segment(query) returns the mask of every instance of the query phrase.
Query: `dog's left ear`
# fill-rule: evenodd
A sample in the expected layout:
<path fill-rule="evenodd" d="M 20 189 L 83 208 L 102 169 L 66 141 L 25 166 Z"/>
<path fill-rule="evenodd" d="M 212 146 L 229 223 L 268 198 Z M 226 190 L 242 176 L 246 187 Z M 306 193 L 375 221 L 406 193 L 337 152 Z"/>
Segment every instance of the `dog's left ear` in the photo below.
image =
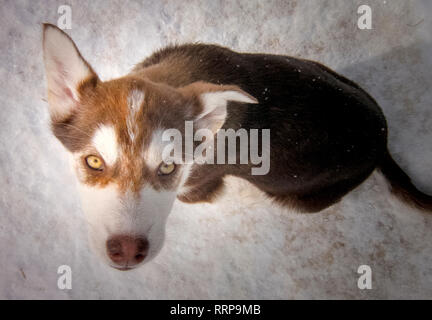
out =
<path fill-rule="evenodd" d="M 71 38 L 56 26 L 49 24 L 43 24 L 43 52 L 47 83 L 49 109 L 51 117 L 55 120 L 63 119 L 72 113 L 79 103 L 80 98 L 79 89 L 82 84 L 90 80 L 95 84 L 98 78 L 96 74 L 88 63 L 84 59 Z"/>
<path fill-rule="evenodd" d="M 195 128 L 206 128 L 215 133 L 222 127 L 226 119 L 227 113 L 227 105 L 229 101 L 244 103 L 254 104 L 258 103 L 257 99 L 242 90 L 238 86 L 226 85 L 218 85 L 202 82 L 196 82 L 181 89 L 188 96 L 192 96 L 199 101 L 199 109 L 196 113 L 194 123 Z"/>

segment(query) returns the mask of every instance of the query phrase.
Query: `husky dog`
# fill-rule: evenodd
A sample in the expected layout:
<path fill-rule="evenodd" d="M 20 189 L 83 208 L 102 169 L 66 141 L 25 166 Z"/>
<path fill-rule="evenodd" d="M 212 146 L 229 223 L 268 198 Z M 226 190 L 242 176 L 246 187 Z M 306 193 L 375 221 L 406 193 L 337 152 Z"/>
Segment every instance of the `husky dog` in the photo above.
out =
<path fill-rule="evenodd" d="M 414 206 L 428 211 L 432 211 L 432 197 L 420 192 L 390 156 L 387 147 L 387 129 L 385 117 L 374 99 L 356 84 L 317 62 L 278 55 L 238 53 L 217 45 L 193 44 L 170 46 L 155 53 L 140 63 L 126 76 L 105 82 L 101 81 L 90 65 L 81 55 L 71 38 L 52 24 L 44 24 L 43 46 L 49 105 L 53 133 L 69 151 L 79 184 L 83 208 L 90 227 L 90 239 L 97 252 L 110 266 L 122 270 L 128 270 L 152 259 L 162 247 L 166 220 L 175 199 L 191 203 L 214 200 L 223 188 L 225 176 L 230 175 L 245 179 L 282 205 L 304 212 L 318 212 L 332 205 L 361 183 L 377 168 L 386 177 L 394 194 Z M 270 156 L 270 165 L 267 174 L 255 175 L 250 172 L 256 165 L 250 162 L 225 164 L 165 162 L 161 154 L 169 142 L 163 140 L 164 131 L 172 128 L 184 132 L 186 122 L 193 122 L 194 130 L 207 129 L 213 134 L 207 139 L 217 141 L 217 132 L 223 129 L 270 130 L 270 146 L 262 151 Z"/>

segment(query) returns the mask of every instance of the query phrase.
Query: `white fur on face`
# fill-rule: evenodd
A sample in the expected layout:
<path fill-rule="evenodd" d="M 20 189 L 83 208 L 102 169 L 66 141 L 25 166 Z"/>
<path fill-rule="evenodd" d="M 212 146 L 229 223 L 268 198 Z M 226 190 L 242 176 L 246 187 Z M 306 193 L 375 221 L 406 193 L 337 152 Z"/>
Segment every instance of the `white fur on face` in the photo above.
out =
<path fill-rule="evenodd" d="M 128 97 L 128 101 L 129 113 L 126 122 L 128 133 L 130 138 L 133 143 L 134 141 L 136 136 L 137 136 L 139 128 L 136 122 L 138 113 L 144 101 L 145 96 L 143 92 L 139 90 L 135 89 L 130 92 L 130 93 Z"/>
<path fill-rule="evenodd" d="M 189 164 L 187 164 L 183 165 L 183 169 L 181 179 L 179 185 L 178 194 L 180 195 L 184 195 L 188 193 L 191 189 L 191 187 L 187 186 L 185 186 L 185 183 L 189 177 L 193 164 L 191 163 Z"/>
<path fill-rule="evenodd" d="M 82 207 L 85 214 L 85 217 L 89 226 L 88 233 L 91 246 L 96 253 L 108 264 L 111 263 L 106 251 L 106 242 L 109 238 L 118 216 L 117 212 L 120 210 L 120 200 L 117 188 L 113 185 L 109 185 L 103 188 L 89 186 L 83 183 L 78 183 L 79 189 L 81 197 Z"/>
<path fill-rule="evenodd" d="M 92 140 L 93 145 L 97 150 L 103 158 L 107 165 L 113 165 L 116 161 L 118 157 L 118 145 L 116 132 L 112 126 L 100 125 L 98 129 L 96 130 Z"/>
<path fill-rule="evenodd" d="M 153 134 L 150 142 L 148 146 L 144 151 L 144 159 L 146 164 L 149 168 L 154 169 L 158 168 L 163 159 L 162 160 L 163 149 L 171 142 L 164 142 L 162 139 L 163 134 L 163 130 L 157 128 Z"/>
<path fill-rule="evenodd" d="M 177 193 L 169 191 L 162 192 L 156 191 L 152 188 L 144 188 L 138 195 L 128 192 L 121 194 L 115 184 L 110 184 L 105 187 L 94 187 L 80 183 L 79 188 L 81 196 L 82 204 L 86 219 L 89 225 L 89 237 L 92 247 L 107 264 L 113 265 L 113 262 L 108 258 L 106 250 L 106 241 L 116 235 L 123 235 L 143 237 L 149 240 L 149 253 L 143 262 L 147 262 L 157 255 L 163 245 L 166 219 L 170 212 Z"/>

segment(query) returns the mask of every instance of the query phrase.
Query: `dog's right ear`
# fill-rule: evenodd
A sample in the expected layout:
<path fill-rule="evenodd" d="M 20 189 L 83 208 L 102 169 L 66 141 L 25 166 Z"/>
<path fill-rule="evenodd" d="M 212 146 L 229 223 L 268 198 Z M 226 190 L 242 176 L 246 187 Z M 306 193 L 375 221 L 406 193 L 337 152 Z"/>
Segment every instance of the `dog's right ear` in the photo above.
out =
<path fill-rule="evenodd" d="M 71 38 L 56 26 L 49 24 L 43 24 L 43 48 L 45 69 L 46 73 L 49 109 L 51 117 L 55 120 L 60 120 L 69 116 L 78 105 L 80 97 L 79 90 L 80 86 L 88 81 L 95 83 L 98 79 L 96 74 L 88 63 L 82 57 L 79 51 Z"/>

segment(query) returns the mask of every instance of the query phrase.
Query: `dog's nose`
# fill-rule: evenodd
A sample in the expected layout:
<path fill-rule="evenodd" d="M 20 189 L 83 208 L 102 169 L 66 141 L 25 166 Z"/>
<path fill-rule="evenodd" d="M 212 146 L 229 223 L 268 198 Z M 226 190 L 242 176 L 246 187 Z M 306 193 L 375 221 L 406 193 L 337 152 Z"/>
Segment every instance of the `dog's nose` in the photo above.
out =
<path fill-rule="evenodd" d="M 115 264 L 120 266 L 120 268 L 126 268 L 131 267 L 138 264 L 144 260 L 148 252 L 149 246 L 148 240 L 143 237 L 134 237 L 121 235 L 119 236 L 115 236 L 109 239 L 106 243 L 108 256 Z"/>

